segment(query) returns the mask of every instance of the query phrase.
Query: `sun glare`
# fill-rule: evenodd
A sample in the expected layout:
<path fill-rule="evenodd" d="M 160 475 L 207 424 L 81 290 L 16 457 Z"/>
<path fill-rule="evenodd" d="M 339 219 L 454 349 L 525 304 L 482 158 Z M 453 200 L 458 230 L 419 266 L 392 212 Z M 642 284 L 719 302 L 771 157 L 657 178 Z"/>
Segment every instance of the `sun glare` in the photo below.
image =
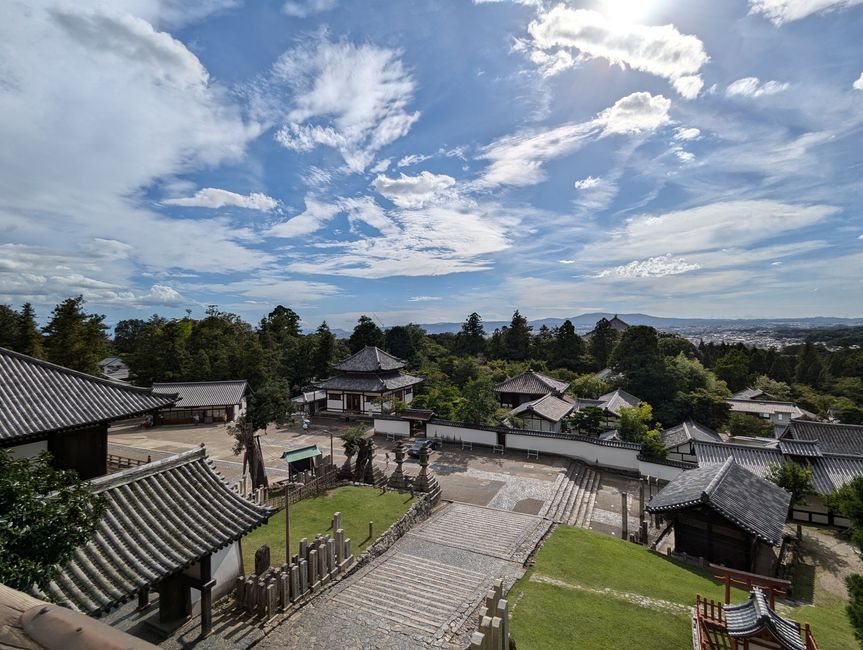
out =
<path fill-rule="evenodd" d="M 635 23 L 646 17 L 653 3 L 649 0 L 601 0 L 599 7 L 600 11 L 611 20 L 618 23 Z"/>

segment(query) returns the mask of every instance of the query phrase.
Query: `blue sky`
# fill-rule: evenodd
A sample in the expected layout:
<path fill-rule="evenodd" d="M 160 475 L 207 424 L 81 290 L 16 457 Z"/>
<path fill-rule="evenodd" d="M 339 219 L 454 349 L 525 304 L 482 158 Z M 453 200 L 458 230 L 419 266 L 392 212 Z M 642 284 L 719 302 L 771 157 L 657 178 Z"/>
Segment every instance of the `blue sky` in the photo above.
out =
<path fill-rule="evenodd" d="M 255 321 L 277 304 L 290 305 L 311 328 L 322 320 L 348 328 L 361 313 L 374 313 L 384 324 L 460 320 L 473 310 L 488 319 L 508 318 L 516 307 L 533 319 L 599 310 L 704 317 L 862 316 L 863 298 L 863 0 L 598 0 L 594 2 L 263 0 L 12 2 L 0 27 L 0 302 L 34 301 L 43 317 L 60 298 L 81 293 L 109 319 L 200 313 L 210 303 Z"/>

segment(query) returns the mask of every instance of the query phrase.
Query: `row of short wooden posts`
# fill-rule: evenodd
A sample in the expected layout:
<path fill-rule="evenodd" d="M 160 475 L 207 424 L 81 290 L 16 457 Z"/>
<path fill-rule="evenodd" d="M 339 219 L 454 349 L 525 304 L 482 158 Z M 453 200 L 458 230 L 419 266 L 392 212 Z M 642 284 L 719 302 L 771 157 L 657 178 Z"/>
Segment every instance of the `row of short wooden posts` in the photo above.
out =
<path fill-rule="evenodd" d="M 235 592 L 237 606 L 252 614 L 263 615 L 269 620 L 279 611 L 288 609 L 291 605 L 326 586 L 349 568 L 354 561 L 351 538 L 346 538 L 341 523 L 342 514 L 337 511 L 332 520 L 333 536 L 319 534 L 311 541 L 304 537 L 299 541 L 298 554 L 291 556 L 291 562 L 274 568 L 270 568 L 269 548 L 264 546 L 256 552 L 255 574 L 247 578 L 238 577 Z"/>
<path fill-rule="evenodd" d="M 508 650 L 510 646 L 509 639 L 509 620 L 508 601 L 503 598 L 503 579 L 497 579 L 487 594 L 479 613 L 479 630 L 472 635 L 469 648 L 473 650 Z"/>

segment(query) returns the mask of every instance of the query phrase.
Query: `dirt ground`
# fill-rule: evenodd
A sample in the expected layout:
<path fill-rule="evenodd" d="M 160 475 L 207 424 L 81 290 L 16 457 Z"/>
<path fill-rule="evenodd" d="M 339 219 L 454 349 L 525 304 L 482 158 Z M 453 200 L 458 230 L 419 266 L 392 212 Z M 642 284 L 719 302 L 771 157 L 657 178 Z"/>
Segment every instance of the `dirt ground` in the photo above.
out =
<path fill-rule="evenodd" d="M 854 573 L 863 574 L 863 561 L 853 545 L 847 538 L 842 536 L 836 531 L 806 526 L 804 530 L 802 547 L 804 563 L 813 563 L 818 568 L 814 573 L 814 578 L 817 582 L 817 587 L 826 592 L 841 599 L 847 598 L 847 592 L 844 581 L 845 577 Z M 805 597 L 809 594 L 801 594 Z"/>

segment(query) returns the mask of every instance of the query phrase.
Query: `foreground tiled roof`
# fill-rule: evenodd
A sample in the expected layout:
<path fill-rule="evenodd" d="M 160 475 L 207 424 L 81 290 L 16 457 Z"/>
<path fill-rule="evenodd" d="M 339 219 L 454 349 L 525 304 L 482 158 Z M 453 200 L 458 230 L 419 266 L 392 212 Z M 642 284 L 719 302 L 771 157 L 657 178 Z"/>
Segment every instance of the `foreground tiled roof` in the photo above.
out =
<path fill-rule="evenodd" d="M 541 373 L 529 369 L 528 371 L 497 384 L 494 388 L 495 392 L 525 394 L 531 394 L 562 393 L 569 387 L 569 383 L 557 380 Z"/>
<path fill-rule="evenodd" d="M 863 426 L 859 425 L 835 424 L 802 420 L 793 420 L 782 435 L 783 439 L 790 439 L 810 441 L 816 440 L 821 451 L 827 453 L 863 456 Z"/>
<path fill-rule="evenodd" d="M 177 394 L 177 408 L 197 408 L 236 405 L 240 403 L 248 388 L 248 383 L 243 380 L 231 380 L 227 381 L 197 382 L 153 383 L 153 391 L 162 394 Z"/>
<path fill-rule="evenodd" d="M 688 420 L 676 426 L 666 429 L 661 432 L 661 439 L 667 448 L 675 447 L 693 440 L 698 440 L 712 442 L 721 442 L 721 437 L 713 430 L 692 420 Z"/>
<path fill-rule="evenodd" d="M 731 638 L 742 638 L 751 637 L 767 629 L 780 643 L 785 650 L 807 650 L 801 638 L 799 625 L 782 617 L 770 608 L 766 597 L 760 589 L 755 588 L 751 591 L 749 600 L 741 604 L 725 606 L 726 632 Z"/>
<path fill-rule="evenodd" d="M 406 364 L 406 362 L 374 346 L 367 346 L 353 355 L 334 365 L 334 369 L 345 372 L 365 372 L 372 373 L 382 371 L 388 371 L 402 369 Z"/>
<path fill-rule="evenodd" d="M 107 509 L 90 541 L 76 550 L 73 558 L 39 596 L 90 615 L 100 615 L 134 597 L 137 593 L 231 543 L 266 522 L 272 511 L 247 501 L 232 490 L 218 473 L 202 445 L 191 451 L 90 481 L 90 489 L 108 496 Z"/>
<path fill-rule="evenodd" d="M 75 371 L 21 354 L 0 348 L 0 443 L 13 444 L 46 437 L 49 433 L 80 428 L 140 415 L 173 404 L 175 397 L 154 394 L 151 390 L 114 382 Z"/>
<path fill-rule="evenodd" d="M 540 398 L 532 401 L 521 404 L 512 411 L 512 415 L 522 415 L 526 413 L 531 412 L 542 418 L 552 422 L 558 422 L 571 413 L 575 407 L 574 403 L 557 397 L 552 394 L 547 394 Z"/>
<path fill-rule="evenodd" d="M 622 389 L 618 389 L 599 397 L 599 401 L 602 403 L 600 407 L 607 410 L 616 415 L 620 415 L 620 409 L 624 407 L 631 407 L 636 406 L 640 403 L 640 399 L 630 394 Z"/>
<path fill-rule="evenodd" d="M 388 375 L 342 375 L 329 378 L 315 384 L 318 388 L 329 391 L 346 391 L 380 393 L 387 391 L 397 390 L 420 383 L 425 379 L 404 373 L 392 373 Z"/>
<path fill-rule="evenodd" d="M 736 463 L 733 458 L 728 458 L 723 464 L 706 466 L 683 472 L 653 497 L 647 507 L 648 512 L 655 513 L 675 511 L 702 505 L 706 505 L 724 517 L 768 544 L 776 545 L 780 542 L 791 499 L 790 493 L 748 471 Z"/>

